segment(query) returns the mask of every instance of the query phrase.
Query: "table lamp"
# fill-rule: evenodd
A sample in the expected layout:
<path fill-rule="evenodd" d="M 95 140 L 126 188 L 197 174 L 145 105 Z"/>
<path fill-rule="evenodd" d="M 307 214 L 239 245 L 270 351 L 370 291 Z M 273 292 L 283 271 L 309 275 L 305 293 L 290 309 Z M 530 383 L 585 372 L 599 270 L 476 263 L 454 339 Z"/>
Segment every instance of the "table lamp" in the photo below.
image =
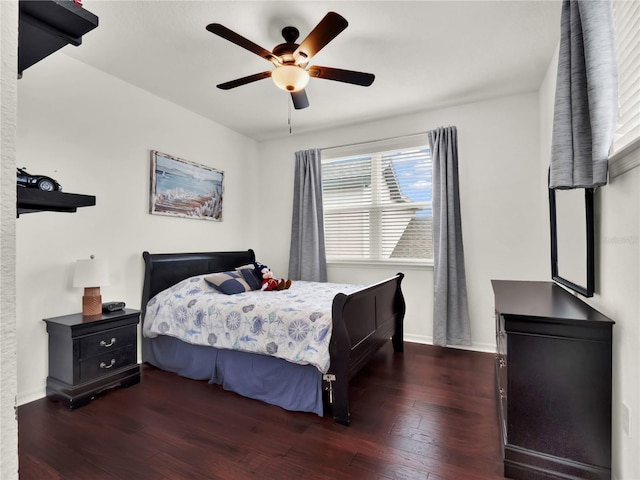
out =
<path fill-rule="evenodd" d="M 96 259 L 92 254 L 89 259 L 76 260 L 73 283 L 73 287 L 84 287 L 84 294 L 82 298 L 82 312 L 83 316 L 89 316 L 100 315 L 102 311 L 102 300 L 100 290 L 100 286 L 104 286 L 109 285 L 109 279 L 108 266 L 106 260 Z"/>

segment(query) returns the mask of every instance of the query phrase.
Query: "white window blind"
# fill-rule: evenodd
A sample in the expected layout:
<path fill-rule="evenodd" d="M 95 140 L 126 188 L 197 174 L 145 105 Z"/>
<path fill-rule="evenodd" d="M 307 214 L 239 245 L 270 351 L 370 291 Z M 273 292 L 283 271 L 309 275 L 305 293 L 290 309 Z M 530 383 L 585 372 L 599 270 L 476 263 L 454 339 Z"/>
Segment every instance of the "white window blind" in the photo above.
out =
<path fill-rule="evenodd" d="M 427 261 L 433 259 L 431 192 L 432 165 L 429 147 L 424 144 L 416 145 L 416 138 L 404 143 L 410 146 L 381 150 L 391 145 L 388 141 L 341 148 L 328 154 L 323 151 L 322 178 L 325 237 L 327 257 L 328 261 Z M 419 138 L 423 143 L 427 136 L 423 136 Z"/>
<path fill-rule="evenodd" d="M 619 109 L 617 129 L 614 137 L 613 154 L 621 151 L 640 139 L 640 1 L 613 1 L 618 67 Z"/>

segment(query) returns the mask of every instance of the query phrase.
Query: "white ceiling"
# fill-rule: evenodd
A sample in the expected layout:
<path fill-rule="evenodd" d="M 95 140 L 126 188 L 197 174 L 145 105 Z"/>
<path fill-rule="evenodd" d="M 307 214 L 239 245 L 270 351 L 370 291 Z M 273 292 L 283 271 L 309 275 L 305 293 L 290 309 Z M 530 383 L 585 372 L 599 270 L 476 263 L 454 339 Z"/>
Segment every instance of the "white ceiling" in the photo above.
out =
<path fill-rule="evenodd" d="M 483 1 L 294 1 L 143 1 L 83 0 L 84 7 L 99 17 L 99 28 L 85 35 L 81 47 L 64 47 L 63 52 L 92 66 L 257 140 L 288 135 L 289 96 L 267 79 L 226 91 L 214 87 L 219 83 L 271 69 L 273 65 L 258 56 L 206 31 L 207 23 L 220 23 L 268 50 L 283 42 L 280 32 L 283 26 L 292 25 L 300 30 L 299 43 L 329 10 L 335 11 L 347 19 L 349 26 L 311 60 L 310 64 L 369 72 L 376 75 L 375 83 L 367 88 L 313 77 L 306 88 L 311 107 L 291 112 L 294 133 L 310 131 L 504 95 L 535 91 L 539 87 L 559 39 L 560 0 L 525 1 L 515 0 Z"/>

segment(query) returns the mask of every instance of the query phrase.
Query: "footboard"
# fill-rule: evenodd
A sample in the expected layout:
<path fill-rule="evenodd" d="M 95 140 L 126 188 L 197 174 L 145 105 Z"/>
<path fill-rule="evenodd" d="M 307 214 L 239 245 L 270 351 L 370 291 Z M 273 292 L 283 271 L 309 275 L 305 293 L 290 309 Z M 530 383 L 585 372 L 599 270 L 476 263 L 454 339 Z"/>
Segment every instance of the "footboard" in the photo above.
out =
<path fill-rule="evenodd" d="M 336 422 L 346 425 L 350 423 L 348 391 L 349 381 L 389 339 L 392 339 L 394 351 L 403 352 L 403 323 L 405 311 L 405 303 L 400 284 L 405 276 L 399 272 L 396 276 L 349 295 L 339 294 L 334 299 L 332 308 L 333 330 L 330 345 L 331 366 L 325 377 L 333 416 Z"/>

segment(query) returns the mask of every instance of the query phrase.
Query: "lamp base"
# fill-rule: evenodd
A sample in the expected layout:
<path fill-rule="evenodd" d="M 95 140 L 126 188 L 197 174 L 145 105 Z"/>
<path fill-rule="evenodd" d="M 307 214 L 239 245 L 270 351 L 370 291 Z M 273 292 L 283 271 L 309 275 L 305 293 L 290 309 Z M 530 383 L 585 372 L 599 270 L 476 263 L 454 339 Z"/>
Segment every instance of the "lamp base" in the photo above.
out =
<path fill-rule="evenodd" d="M 90 316 L 101 315 L 102 311 L 102 302 L 100 290 L 100 287 L 85 287 L 84 291 L 84 295 L 82 298 L 82 312 L 83 316 Z"/>

